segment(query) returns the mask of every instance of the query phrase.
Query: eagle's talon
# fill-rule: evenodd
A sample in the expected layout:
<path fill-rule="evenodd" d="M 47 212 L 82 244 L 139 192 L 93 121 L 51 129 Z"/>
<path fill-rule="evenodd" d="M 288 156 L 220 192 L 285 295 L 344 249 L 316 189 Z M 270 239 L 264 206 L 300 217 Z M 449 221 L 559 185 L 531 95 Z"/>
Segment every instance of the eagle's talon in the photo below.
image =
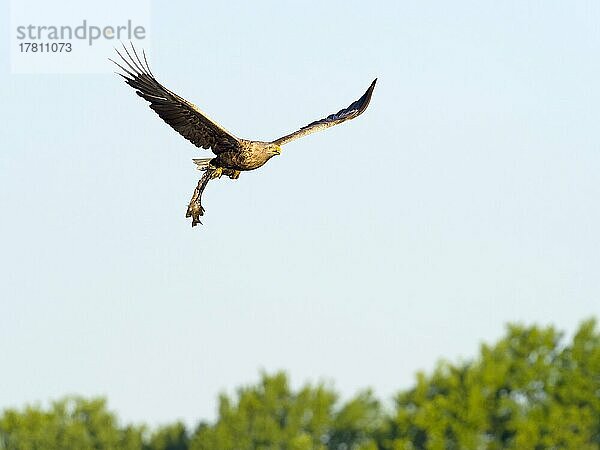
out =
<path fill-rule="evenodd" d="M 222 167 L 218 167 L 214 169 L 211 175 L 211 179 L 220 178 L 222 178 L 221 177 L 223 173 L 223 169 Z"/>

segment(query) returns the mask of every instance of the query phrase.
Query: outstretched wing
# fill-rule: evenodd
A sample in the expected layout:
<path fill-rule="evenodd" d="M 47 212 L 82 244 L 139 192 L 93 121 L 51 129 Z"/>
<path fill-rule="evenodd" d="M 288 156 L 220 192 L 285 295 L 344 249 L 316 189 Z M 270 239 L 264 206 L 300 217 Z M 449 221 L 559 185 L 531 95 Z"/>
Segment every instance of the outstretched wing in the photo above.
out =
<path fill-rule="evenodd" d="M 137 94 L 149 102 L 152 109 L 168 124 L 185 138 L 198 147 L 206 149 L 211 148 L 215 154 L 239 150 L 239 140 L 208 117 L 196 106 L 166 88 L 156 80 L 150 69 L 146 59 L 145 52 L 142 52 L 144 63 L 140 58 L 132 44 L 131 49 L 133 56 L 124 45 L 125 56 L 115 49 L 122 61 L 122 65 L 112 60 L 126 75 L 119 73 L 125 80 L 127 84 L 134 88 Z"/>
<path fill-rule="evenodd" d="M 315 132 L 320 131 L 343 122 L 354 118 L 360 115 L 367 107 L 371 99 L 372 95 L 377 79 L 376 77 L 362 97 L 361 97 L 346 108 L 317 121 L 311 123 L 292 133 L 282 137 L 276 140 L 272 141 L 273 144 L 282 145 L 299 138 Z"/>

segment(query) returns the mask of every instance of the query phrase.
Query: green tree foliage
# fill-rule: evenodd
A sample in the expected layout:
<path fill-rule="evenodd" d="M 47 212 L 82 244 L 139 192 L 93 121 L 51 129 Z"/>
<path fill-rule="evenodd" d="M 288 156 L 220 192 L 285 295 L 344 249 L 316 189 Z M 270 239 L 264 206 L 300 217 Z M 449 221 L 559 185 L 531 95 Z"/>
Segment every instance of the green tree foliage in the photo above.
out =
<path fill-rule="evenodd" d="M 600 448 L 600 335 L 595 329 L 595 321 L 587 321 L 581 325 L 571 344 L 564 347 L 560 345 L 562 335 L 552 328 L 509 326 L 507 336 L 492 347 L 483 345 L 478 359 L 470 363 L 457 365 L 442 362 L 430 377 L 420 372 L 415 388 L 397 395 L 395 414 L 382 433 L 379 443 L 382 449 L 572 449 L 583 450 Z"/>
<path fill-rule="evenodd" d="M 141 448 L 143 429 L 131 426 L 119 427 L 114 415 L 106 410 L 106 405 L 103 399 L 86 400 L 78 397 L 69 397 L 63 400 L 53 403 L 50 408 L 46 411 L 38 407 L 27 407 L 22 411 L 6 410 L 0 418 L 0 450 L 65 450 L 69 449 L 88 450 L 105 449 L 128 450 L 137 450 Z"/>
<path fill-rule="evenodd" d="M 258 385 L 239 389 L 235 400 L 225 395 L 221 395 L 219 409 L 219 420 L 212 426 L 204 424 L 199 427 L 191 444 L 191 450 L 223 450 L 228 449 L 251 450 L 322 450 L 333 448 L 342 450 L 375 448 L 371 436 L 379 424 L 381 416 L 379 404 L 369 391 L 362 393 L 341 407 L 337 407 L 338 400 L 336 393 L 322 384 L 315 386 L 307 385 L 295 392 L 290 387 L 286 376 L 282 372 L 272 376 L 264 375 Z"/>
<path fill-rule="evenodd" d="M 325 384 L 308 385 L 292 390 L 285 374 L 262 375 L 258 384 L 239 389 L 234 396 L 221 395 L 217 420 L 213 423 L 202 423 L 191 433 L 181 422 L 158 428 L 151 433 L 144 427 L 122 426 L 107 408 L 104 400 L 70 397 L 52 404 L 49 408 L 27 407 L 22 410 L 6 409 L 0 417 L 0 450 L 122 450 L 340 450 L 533 449 L 568 449 L 583 450 L 600 449 L 600 336 L 594 320 L 583 323 L 567 345 L 562 344 L 563 336 L 553 328 L 509 326 L 505 337 L 492 346 L 482 344 L 479 356 L 474 361 L 458 364 L 443 362 L 430 374 L 418 373 L 415 387 L 397 394 L 393 409 L 385 412 L 370 390 L 342 403 L 335 392 Z"/>
<path fill-rule="evenodd" d="M 189 447 L 189 438 L 188 433 L 184 424 L 180 422 L 178 422 L 172 425 L 168 425 L 158 429 L 152 434 L 143 450 L 187 450 Z"/>

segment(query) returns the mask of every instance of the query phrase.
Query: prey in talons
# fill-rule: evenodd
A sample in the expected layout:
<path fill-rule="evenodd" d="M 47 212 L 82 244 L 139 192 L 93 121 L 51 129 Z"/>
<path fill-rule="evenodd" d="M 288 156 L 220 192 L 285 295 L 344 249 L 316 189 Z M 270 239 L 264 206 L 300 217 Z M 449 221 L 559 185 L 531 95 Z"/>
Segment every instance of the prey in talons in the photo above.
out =
<path fill-rule="evenodd" d="M 198 165 L 197 169 L 205 172 L 198 182 L 187 208 L 186 218 L 192 217 L 192 227 L 202 223 L 199 218 L 204 215 L 205 210 L 201 203 L 202 194 L 208 183 L 211 179 L 219 178 L 223 175 L 227 176 L 231 179 L 238 179 L 241 171 L 232 169 L 219 167 L 215 167 L 210 164 L 202 165 L 195 160 L 193 161 Z"/>

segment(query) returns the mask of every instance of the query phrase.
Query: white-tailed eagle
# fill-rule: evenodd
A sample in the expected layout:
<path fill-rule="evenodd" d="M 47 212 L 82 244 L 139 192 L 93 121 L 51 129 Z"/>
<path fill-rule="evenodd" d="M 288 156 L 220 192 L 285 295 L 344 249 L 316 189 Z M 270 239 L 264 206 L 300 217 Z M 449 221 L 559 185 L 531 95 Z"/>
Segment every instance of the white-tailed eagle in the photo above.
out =
<path fill-rule="evenodd" d="M 296 139 L 341 123 L 359 116 L 367 107 L 370 101 L 377 79 L 373 81 L 365 93 L 357 100 L 342 110 L 307 125 L 294 132 L 269 142 L 247 140 L 236 137 L 210 118 L 196 106 L 168 89 L 156 80 L 150 69 L 144 51 L 141 58 L 132 44 L 130 51 L 123 45 L 124 54 L 116 50 L 121 59 L 120 63 L 112 60 L 125 74 L 119 73 L 131 87 L 135 89 L 137 94 L 149 102 L 149 106 L 168 124 L 185 138 L 198 147 L 212 150 L 216 157 L 196 159 L 192 160 L 204 174 L 200 179 L 188 206 L 186 216 L 192 218 L 192 227 L 200 223 L 200 217 L 205 213 L 201 203 L 201 196 L 208 182 L 212 179 L 219 178 L 224 174 L 236 180 L 242 171 L 253 170 L 262 166 L 272 157 L 281 153 L 281 146 Z"/>

